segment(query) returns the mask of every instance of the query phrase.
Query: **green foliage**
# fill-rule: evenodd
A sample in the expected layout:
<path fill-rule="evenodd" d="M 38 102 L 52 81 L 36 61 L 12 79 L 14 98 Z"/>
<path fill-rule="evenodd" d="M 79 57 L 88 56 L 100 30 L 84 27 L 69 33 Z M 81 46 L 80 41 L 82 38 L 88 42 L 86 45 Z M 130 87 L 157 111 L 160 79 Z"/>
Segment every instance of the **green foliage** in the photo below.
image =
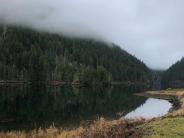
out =
<path fill-rule="evenodd" d="M 3 27 L 0 27 L 0 80 L 15 80 L 36 81 L 57 80 L 61 80 L 71 82 L 76 82 L 74 81 L 82 82 L 88 84 L 97 83 L 101 82 L 106 83 L 113 81 L 121 82 L 126 81 L 145 82 L 149 82 L 151 79 L 151 73 L 149 69 L 141 62 L 133 56 L 129 54 L 113 44 L 110 46 L 102 42 L 97 41 L 93 40 L 83 39 L 77 39 L 60 36 L 55 34 L 51 34 L 43 32 L 39 32 L 21 27 L 11 27 L 6 27 L 6 31 Z"/>

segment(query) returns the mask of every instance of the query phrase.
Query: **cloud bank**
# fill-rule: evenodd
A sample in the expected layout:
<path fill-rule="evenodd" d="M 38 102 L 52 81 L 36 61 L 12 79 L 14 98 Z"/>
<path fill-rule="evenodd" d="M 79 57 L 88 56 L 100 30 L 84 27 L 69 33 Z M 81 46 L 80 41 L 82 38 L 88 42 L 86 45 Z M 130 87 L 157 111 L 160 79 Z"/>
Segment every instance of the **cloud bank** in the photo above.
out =
<path fill-rule="evenodd" d="M 48 31 L 60 33 L 67 35 L 81 37 L 87 37 L 104 39 L 108 41 L 111 41 L 121 46 L 121 47 L 145 62 L 150 68 L 159 69 L 165 69 L 182 57 L 184 52 L 184 26 L 183 28 L 184 20 L 183 16 L 184 14 L 184 1 L 182 0 L 131 0 L 0 0 L 0 22 L 2 23 L 26 25 L 38 29 L 42 29 Z"/>

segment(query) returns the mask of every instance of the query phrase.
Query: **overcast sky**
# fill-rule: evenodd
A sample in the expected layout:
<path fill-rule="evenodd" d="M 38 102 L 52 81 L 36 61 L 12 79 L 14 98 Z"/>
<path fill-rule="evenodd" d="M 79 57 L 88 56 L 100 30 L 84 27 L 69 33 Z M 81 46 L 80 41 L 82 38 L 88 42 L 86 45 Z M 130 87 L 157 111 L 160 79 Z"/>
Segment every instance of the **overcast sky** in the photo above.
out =
<path fill-rule="evenodd" d="M 0 0 L 0 21 L 13 24 L 21 24 L 30 26 L 35 28 L 39 28 L 47 30 L 74 36 L 98 38 L 113 42 L 119 45 L 130 53 L 142 60 L 151 68 L 158 69 L 165 69 L 182 57 L 184 52 L 184 0 Z"/>

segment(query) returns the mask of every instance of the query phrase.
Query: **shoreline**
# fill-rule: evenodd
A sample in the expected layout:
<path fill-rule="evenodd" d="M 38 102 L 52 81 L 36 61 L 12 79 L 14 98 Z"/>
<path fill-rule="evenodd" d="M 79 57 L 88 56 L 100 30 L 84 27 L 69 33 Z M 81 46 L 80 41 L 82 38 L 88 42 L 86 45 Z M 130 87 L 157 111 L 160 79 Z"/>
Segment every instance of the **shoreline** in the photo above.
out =
<path fill-rule="evenodd" d="M 172 93 L 170 93 L 166 94 L 159 91 L 147 91 L 149 92 L 137 93 L 134 95 L 141 96 L 149 98 L 152 98 L 165 100 L 169 101 L 172 105 L 172 107 L 169 112 L 170 113 L 172 113 L 174 111 L 179 109 L 179 107 L 180 109 L 182 105 L 181 104 L 181 100 L 180 102 L 181 97 L 179 97 L 176 95 Z M 165 117 L 167 115 L 166 113 Z"/>
<path fill-rule="evenodd" d="M 152 119 L 147 121 L 138 127 L 142 132 L 145 132 L 142 135 L 143 138 L 152 138 L 159 137 L 157 138 L 168 137 L 172 138 L 177 137 L 181 137 L 182 134 L 184 130 L 184 89 L 166 89 L 168 90 L 154 91 L 150 91 L 138 94 L 136 94 L 136 95 L 154 98 L 162 99 L 170 101 L 172 103 L 173 107 L 172 107 L 170 112 L 164 116 Z"/>
<path fill-rule="evenodd" d="M 46 81 L 39 81 L 35 82 L 29 81 L 25 81 L 9 80 L 0 80 L 0 85 L 16 85 L 33 84 L 43 85 L 60 86 L 67 86 L 82 87 L 99 86 L 108 86 L 123 85 L 127 86 L 136 85 L 142 85 L 148 88 L 150 87 L 150 84 L 149 83 L 141 82 L 125 81 L 127 82 L 114 82 L 116 81 L 108 82 L 97 82 L 89 84 L 85 82 L 74 82 L 58 80 Z"/>

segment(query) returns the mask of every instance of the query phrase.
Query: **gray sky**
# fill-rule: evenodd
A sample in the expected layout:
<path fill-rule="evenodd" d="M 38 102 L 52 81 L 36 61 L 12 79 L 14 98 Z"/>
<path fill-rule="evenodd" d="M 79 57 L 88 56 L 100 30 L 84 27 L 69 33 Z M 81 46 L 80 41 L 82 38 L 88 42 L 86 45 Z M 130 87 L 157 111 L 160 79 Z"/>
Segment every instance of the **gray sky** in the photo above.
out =
<path fill-rule="evenodd" d="M 113 42 L 121 46 L 121 47 L 145 62 L 150 67 L 156 69 L 165 69 L 178 60 L 183 56 L 184 50 L 184 0 L 0 0 L 0 21 L 12 24 L 21 24 L 30 26 L 34 28 L 57 32 L 72 36 L 98 38 Z"/>

